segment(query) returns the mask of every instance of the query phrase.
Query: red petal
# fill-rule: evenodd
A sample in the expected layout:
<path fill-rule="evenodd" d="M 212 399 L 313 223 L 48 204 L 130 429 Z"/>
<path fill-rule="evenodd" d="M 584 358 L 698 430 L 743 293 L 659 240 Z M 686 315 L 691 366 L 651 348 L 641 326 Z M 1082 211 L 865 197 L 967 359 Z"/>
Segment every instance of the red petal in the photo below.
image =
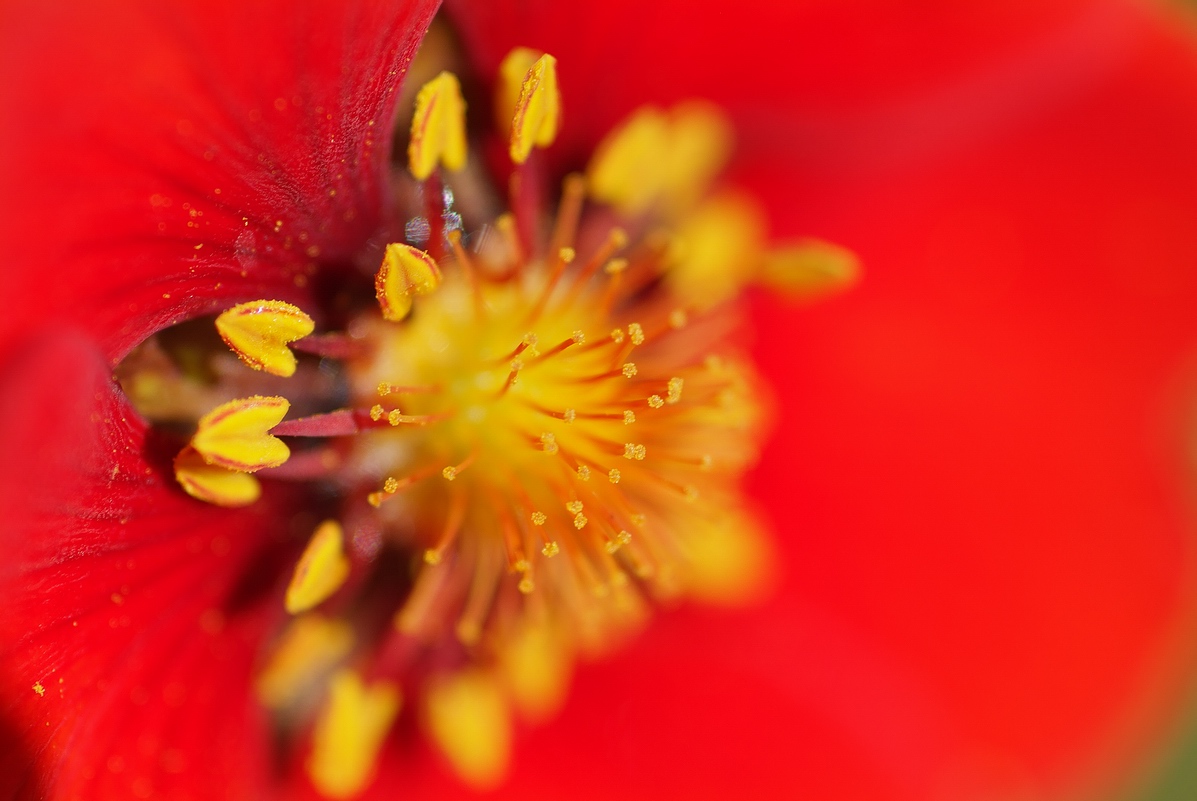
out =
<path fill-rule="evenodd" d="M 168 462 L 112 382 L 102 356 L 82 337 L 61 333 L 4 368 L 0 436 L 6 448 L 0 467 L 0 508 L 5 511 L 0 546 L 5 556 L 0 572 L 0 678 L 0 721 L 18 748 L 0 757 L 0 785 L 23 799 L 174 799 L 182 801 L 260 797 L 268 769 L 269 731 L 248 689 L 252 664 L 277 607 L 261 594 L 282 571 L 270 549 L 270 505 L 234 513 L 196 504 L 173 485 Z"/>
<path fill-rule="evenodd" d="M 383 224 L 395 95 L 402 73 L 435 8 L 435 0 L 396 0 L 351 6 L 333 0 L 293 3 L 193 2 L 164 4 L 148 0 L 95 6 L 10 3 L 0 13 L 0 100 L 7 121 L 0 128 L 0 224 L 7 251 L 0 277 L 0 297 L 26 299 L 0 321 L 0 343 L 35 320 L 60 319 L 97 335 L 108 358 L 115 360 L 154 330 L 236 301 L 261 297 L 304 298 L 296 283 L 313 263 L 351 262 Z"/>

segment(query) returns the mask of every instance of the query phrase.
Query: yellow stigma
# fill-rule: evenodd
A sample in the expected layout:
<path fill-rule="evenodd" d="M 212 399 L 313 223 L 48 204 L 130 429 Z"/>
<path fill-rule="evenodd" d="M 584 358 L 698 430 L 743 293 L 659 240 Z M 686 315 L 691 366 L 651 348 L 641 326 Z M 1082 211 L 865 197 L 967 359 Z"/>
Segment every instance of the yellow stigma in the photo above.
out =
<path fill-rule="evenodd" d="M 467 153 L 467 143 L 465 127 L 465 107 L 458 79 L 452 73 L 442 72 L 422 87 L 416 98 L 416 107 L 411 126 L 411 137 L 408 150 L 409 170 L 415 178 L 422 181 L 428 178 L 439 164 L 454 172 L 461 170 L 465 164 Z"/>
<path fill-rule="evenodd" d="M 240 304 L 225 311 L 216 320 L 216 328 L 226 343 L 250 367 L 284 377 L 292 376 L 296 369 L 296 359 L 287 344 L 310 335 L 314 329 L 314 320 L 297 307 L 280 301 L 263 300 Z"/>

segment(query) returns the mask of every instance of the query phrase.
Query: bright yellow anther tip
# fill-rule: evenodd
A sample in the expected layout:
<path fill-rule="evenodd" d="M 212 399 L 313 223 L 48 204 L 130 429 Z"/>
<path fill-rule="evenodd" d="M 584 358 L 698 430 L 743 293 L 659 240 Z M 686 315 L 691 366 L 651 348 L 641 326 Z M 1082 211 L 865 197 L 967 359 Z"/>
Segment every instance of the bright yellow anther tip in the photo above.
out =
<path fill-rule="evenodd" d="M 805 299 L 820 297 L 833 292 L 849 288 L 859 280 L 861 269 L 859 260 L 853 252 L 841 247 L 818 239 L 809 239 L 775 249 L 765 254 L 757 277 L 761 283 L 792 298 Z"/>
<path fill-rule="evenodd" d="M 559 128 L 561 103 L 556 70 L 556 59 L 548 54 L 542 54 L 528 69 L 524 76 L 512 123 L 509 152 L 513 163 L 524 164 L 534 147 L 547 148 L 555 139 Z"/>
<path fill-rule="evenodd" d="M 257 395 L 230 401 L 218 407 L 200 419 L 197 430 L 190 443 L 192 448 L 201 455 L 207 464 L 244 472 L 254 472 L 263 468 L 276 467 L 287 461 L 290 452 L 286 444 L 268 432 L 283 419 L 290 407 L 289 401 L 282 397 Z"/>
<path fill-rule="evenodd" d="M 175 479 L 190 496 L 201 501 L 224 507 L 240 507 L 249 505 L 257 501 L 261 493 L 260 484 L 255 477 L 246 473 L 208 464 L 198 452 L 189 447 L 179 453 L 174 462 Z"/>
<path fill-rule="evenodd" d="M 221 337 L 243 362 L 254 369 L 284 377 L 292 376 L 296 369 L 296 359 L 287 344 L 312 334 L 315 321 L 298 307 L 278 300 L 261 300 L 236 305 L 218 316 L 215 325 Z"/>
<path fill-rule="evenodd" d="M 295 618 L 272 650 L 268 661 L 255 681 L 255 695 L 266 707 L 273 710 L 282 709 L 301 701 L 307 692 L 352 650 L 354 639 L 352 628 L 347 622 L 312 613 Z"/>
<path fill-rule="evenodd" d="M 372 780 L 377 759 L 385 738 L 399 711 L 401 700 L 399 688 L 389 682 L 380 682 L 367 686 L 360 676 L 352 670 L 341 670 L 329 681 L 329 698 L 314 730 L 312 750 L 307 763 L 307 771 L 313 785 L 322 795 L 334 799 L 347 799 L 360 793 Z"/>
<path fill-rule="evenodd" d="M 435 260 L 425 252 L 402 243 L 391 243 L 386 247 L 382 264 L 375 278 L 376 297 L 384 317 L 391 321 L 401 321 L 407 317 L 412 307 L 412 300 L 415 295 L 426 295 L 435 290 L 441 281 L 441 272 Z"/>
<path fill-rule="evenodd" d="M 458 78 L 451 73 L 444 71 L 423 86 L 417 95 L 408 150 L 409 170 L 416 179 L 422 181 L 428 178 L 439 164 L 452 171 L 458 171 L 464 167 L 467 154 L 467 142 L 465 128 L 465 107 Z"/>
<path fill-rule="evenodd" d="M 435 680 L 425 694 L 425 721 L 432 739 L 463 781 L 477 789 L 494 788 L 504 776 L 510 755 L 511 739 L 510 713 L 500 686 L 491 676 L 478 670 L 469 670 Z"/>
<path fill-rule="evenodd" d="M 336 521 L 330 520 L 321 524 L 313 534 L 296 566 L 285 595 L 285 607 L 288 613 L 297 614 L 313 608 L 328 598 L 340 588 L 348 576 L 350 566 L 343 549 L 343 530 Z"/>

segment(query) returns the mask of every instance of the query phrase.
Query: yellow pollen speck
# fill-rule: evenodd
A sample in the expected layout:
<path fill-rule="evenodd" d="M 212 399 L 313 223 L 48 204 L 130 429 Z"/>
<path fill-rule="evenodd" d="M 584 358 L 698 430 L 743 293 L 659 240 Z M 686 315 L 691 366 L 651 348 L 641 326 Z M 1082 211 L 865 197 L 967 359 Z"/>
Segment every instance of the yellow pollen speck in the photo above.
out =
<path fill-rule="evenodd" d="M 650 407 L 655 409 L 660 408 L 666 403 L 658 394 L 650 395 L 647 401 Z"/>
<path fill-rule="evenodd" d="M 629 362 L 622 365 L 621 371 L 624 377 L 631 378 L 637 375 L 637 366 L 633 363 Z"/>
<path fill-rule="evenodd" d="M 566 502 L 565 507 L 571 514 L 579 514 L 583 509 L 583 502 L 575 500 L 575 501 Z"/>
<path fill-rule="evenodd" d="M 645 459 L 646 455 L 646 448 L 643 444 L 625 443 L 623 456 L 630 460 L 634 460 L 641 461 Z"/>
<path fill-rule="evenodd" d="M 518 583 L 517 587 L 521 593 L 527 595 L 532 593 L 535 588 L 535 583 L 531 578 L 524 576 Z"/>
<path fill-rule="evenodd" d="M 436 262 L 428 253 L 401 243 L 391 243 L 386 246 L 383 262 L 375 278 L 376 297 L 385 320 L 403 321 L 411 311 L 414 295 L 426 295 L 432 292 L 441 284 L 441 272 Z"/>
<path fill-rule="evenodd" d="M 667 386 L 667 403 L 676 404 L 680 399 L 683 386 L 683 379 L 679 377 L 674 377 L 669 379 Z"/>
<path fill-rule="evenodd" d="M 541 435 L 540 439 L 543 451 L 548 454 L 552 455 L 558 453 L 558 445 L 554 434 L 545 432 Z"/>
<path fill-rule="evenodd" d="M 572 409 L 567 409 L 563 412 L 562 417 L 563 421 L 567 423 L 573 423 L 576 419 L 576 410 L 571 408 Z"/>
<path fill-rule="evenodd" d="M 345 799 L 358 794 L 369 784 L 384 740 L 399 711 L 401 700 L 399 688 L 388 682 L 378 682 L 368 687 L 360 676 L 352 670 L 341 670 L 330 680 L 328 701 L 319 718 L 312 736 L 312 750 L 307 763 L 308 774 L 317 790 L 328 798 Z"/>
<path fill-rule="evenodd" d="M 629 425 L 636 422 L 636 417 L 634 411 L 630 410 L 623 410 L 623 421 L 625 425 Z"/>
<path fill-rule="evenodd" d="M 314 320 L 297 307 L 281 301 L 261 300 L 234 306 L 218 316 L 215 323 L 218 332 L 227 345 L 235 352 L 242 361 L 254 369 L 285 377 L 293 376 L 297 365 L 296 358 L 288 346 L 292 342 L 307 336 L 314 330 Z"/>
<path fill-rule="evenodd" d="M 608 471 L 608 479 L 611 484 L 618 484 L 621 479 L 621 472 L 618 468 L 613 468 Z"/>
<path fill-rule="evenodd" d="M 557 134 L 560 117 L 561 100 L 557 84 L 556 59 L 551 55 L 543 54 L 531 65 L 524 77 L 512 122 L 509 153 L 513 163 L 522 164 L 528 159 L 533 147 L 545 148 L 553 142 Z"/>
<path fill-rule="evenodd" d="M 45 696 L 45 688 L 39 681 L 32 686 L 33 691 L 40 697 Z"/>
<path fill-rule="evenodd" d="M 549 541 L 543 548 L 541 552 L 547 558 L 551 558 L 557 555 L 560 551 L 559 544 L 555 541 Z"/>
<path fill-rule="evenodd" d="M 380 420 L 386 412 L 381 405 L 376 404 L 370 408 L 370 416 L 372 420 L 376 422 Z"/>
<path fill-rule="evenodd" d="M 625 332 L 621 329 L 617 328 L 612 331 L 610 335 L 611 339 L 617 344 L 621 344 L 625 338 Z"/>
<path fill-rule="evenodd" d="M 384 483 L 384 491 L 388 494 L 393 494 L 399 489 L 399 481 L 394 477 L 388 477 Z"/>
<path fill-rule="evenodd" d="M 578 477 L 581 481 L 588 481 L 591 476 L 591 469 L 586 465 L 579 465 L 576 472 Z"/>
<path fill-rule="evenodd" d="M 340 588 L 349 575 L 350 565 L 343 551 L 343 530 L 336 521 L 330 520 L 324 522 L 316 529 L 296 566 L 291 580 L 286 592 L 285 607 L 290 614 L 296 614 L 312 609 L 329 597 Z"/>
<path fill-rule="evenodd" d="M 574 518 L 573 523 L 576 529 L 580 530 L 584 528 L 587 524 L 588 520 L 584 515 L 579 513 Z"/>
<path fill-rule="evenodd" d="M 442 474 L 445 479 L 449 481 L 455 480 L 457 476 L 457 468 L 454 466 L 448 466 L 443 469 Z"/>
<path fill-rule="evenodd" d="M 531 515 L 531 520 L 534 525 L 539 526 L 543 526 L 547 520 L 547 515 L 540 511 L 534 511 Z"/>
<path fill-rule="evenodd" d="M 645 337 L 642 326 L 638 323 L 630 323 L 627 328 L 628 333 L 633 344 L 639 346 L 645 341 Z"/>
<path fill-rule="evenodd" d="M 458 79 L 452 73 L 442 72 L 421 88 L 417 96 L 415 110 L 412 120 L 408 155 L 409 169 L 416 179 L 422 181 L 428 178 L 439 163 L 451 171 L 459 171 L 465 166 L 467 152 L 467 142 L 465 130 L 465 107 Z"/>
<path fill-rule="evenodd" d="M 290 402 L 280 396 L 254 396 L 228 401 L 201 418 L 190 444 L 208 464 L 245 472 L 254 472 L 263 468 L 276 467 L 286 462 L 290 454 L 289 448 L 280 440 L 268 433 L 286 414 L 290 407 Z"/>

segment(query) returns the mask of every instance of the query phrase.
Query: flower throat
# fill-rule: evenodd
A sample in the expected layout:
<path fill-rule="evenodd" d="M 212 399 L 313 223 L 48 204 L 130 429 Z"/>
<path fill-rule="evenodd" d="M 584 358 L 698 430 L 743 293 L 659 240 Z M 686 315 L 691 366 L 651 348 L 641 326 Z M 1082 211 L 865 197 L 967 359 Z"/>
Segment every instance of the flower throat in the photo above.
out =
<path fill-rule="evenodd" d="M 751 200 L 715 183 L 730 146 L 729 125 L 708 103 L 638 110 L 599 145 L 585 174 L 569 174 L 554 194 L 539 184 L 546 149 L 558 135 L 561 105 L 553 56 L 521 48 L 511 52 L 500 70 L 497 103 L 514 111 L 501 127 L 512 164 L 508 210 L 481 222 L 455 210 L 456 198 L 486 195 L 468 155 L 464 103 L 456 76 L 442 71 L 416 97 L 407 156 L 411 176 L 407 241 L 387 244 L 374 280 L 376 304 L 351 314 L 343 330 L 316 332 L 316 320 L 297 305 L 267 298 L 240 304 L 218 315 L 215 329 L 241 361 L 264 375 L 258 392 L 243 394 L 244 378 L 196 394 L 219 404 L 199 418 L 173 466 L 179 485 L 197 500 L 231 508 L 256 503 L 266 482 L 309 484 L 335 499 L 336 513 L 314 528 L 287 584 L 283 605 L 291 619 L 263 659 L 258 697 L 285 722 L 314 716 L 307 770 L 314 787 L 330 799 L 352 797 L 368 784 L 377 754 L 406 697 L 417 699 L 422 725 L 463 780 L 488 787 L 503 774 L 512 716 L 541 719 L 559 705 L 574 657 L 602 651 L 639 626 L 652 605 L 682 596 L 731 601 L 753 590 L 765 568 L 763 537 L 738 483 L 757 457 L 766 426 L 761 380 L 736 343 L 742 324 L 741 289 L 754 281 L 808 295 L 847 283 L 855 268 L 849 255 L 821 242 L 766 248 L 761 214 Z M 149 419 L 165 419 L 172 373 L 142 356 L 122 372 L 129 395 Z M 383 607 L 389 623 L 373 626 L 362 610 Z M 293 404 L 306 413 L 286 420 Z"/>

